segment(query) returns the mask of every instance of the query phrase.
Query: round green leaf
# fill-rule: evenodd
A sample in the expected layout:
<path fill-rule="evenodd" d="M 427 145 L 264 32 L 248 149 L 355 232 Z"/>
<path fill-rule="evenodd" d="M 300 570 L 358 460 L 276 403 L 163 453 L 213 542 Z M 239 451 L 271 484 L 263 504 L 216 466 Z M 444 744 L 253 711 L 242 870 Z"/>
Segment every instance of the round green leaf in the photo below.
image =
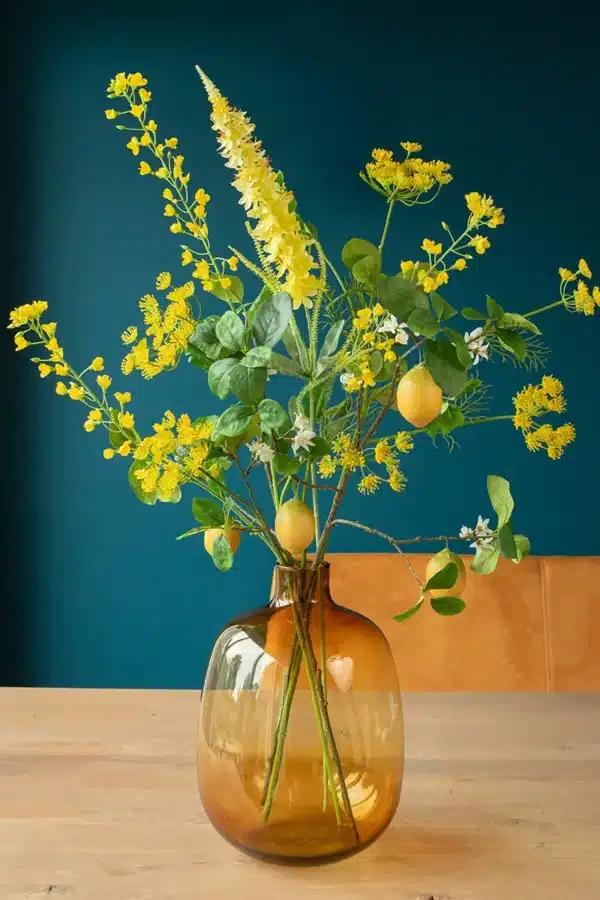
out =
<path fill-rule="evenodd" d="M 510 521 L 514 508 L 514 501 L 511 494 L 509 481 L 497 475 L 489 475 L 487 479 L 487 488 L 491 503 L 498 516 L 498 528 L 501 529 L 506 523 Z"/>
<path fill-rule="evenodd" d="M 446 616 L 458 614 L 464 610 L 465 606 L 465 601 L 458 597 L 445 596 L 447 597 L 430 598 L 430 605 L 437 614 Z"/>
<path fill-rule="evenodd" d="M 496 568 L 500 554 L 500 548 L 493 545 L 488 545 L 477 549 L 476 553 L 471 563 L 471 570 L 481 575 L 491 574 Z"/>
<path fill-rule="evenodd" d="M 226 437 L 235 437 L 244 433 L 250 426 L 255 413 L 251 406 L 243 405 L 237 405 L 229 408 L 223 412 L 217 421 L 215 428 L 215 432 Z"/>
<path fill-rule="evenodd" d="M 423 590 L 426 591 L 441 589 L 449 589 L 455 585 L 458 575 L 458 566 L 453 562 L 449 562 L 439 571 L 428 580 L 424 586 Z"/>
<path fill-rule="evenodd" d="M 267 368 L 249 368 L 240 362 L 229 370 L 228 376 L 230 389 L 235 396 L 245 404 L 255 404 L 259 402 L 264 395 L 267 376 Z"/>
<path fill-rule="evenodd" d="M 270 429 L 275 430 L 279 429 L 285 426 L 289 421 L 287 413 L 283 407 L 276 401 L 272 399 L 264 399 L 259 404 L 258 409 L 260 416 L 261 424 Z"/>
<path fill-rule="evenodd" d="M 437 341 L 427 340 L 425 344 L 425 361 L 427 368 L 434 380 L 442 389 L 445 394 L 451 397 L 455 397 L 463 390 L 468 379 L 467 372 L 459 360 L 455 347 L 447 341 Z"/>
<path fill-rule="evenodd" d="M 292 304 L 290 295 L 284 292 L 279 292 L 266 299 L 255 312 L 252 323 L 252 333 L 257 345 L 275 346 L 282 337 L 288 325 L 292 312 Z"/>
<path fill-rule="evenodd" d="M 238 364 L 238 359 L 226 358 L 224 359 L 215 361 L 210 367 L 208 371 L 208 385 L 213 394 L 223 400 L 229 394 L 230 390 L 229 375 L 233 367 Z"/>
<path fill-rule="evenodd" d="M 379 255 L 379 251 L 377 247 L 369 241 L 358 238 L 351 238 L 345 245 L 342 251 L 342 260 L 348 269 L 353 270 L 355 264 L 366 257 Z"/>
<path fill-rule="evenodd" d="M 223 314 L 217 322 L 215 328 L 216 337 L 222 345 L 231 351 L 236 352 L 242 349 L 244 338 L 244 324 L 238 315 L 230 310 Z"/>
<path fill-rule="evenodd" d="M 417 613 L 423 604 L 424 600 L 424 595 L 422 594 L 418 602 L 411 608 L 393 617 L 394 621 L 400 622 L 405 621 L 410 618 Z"/>
<path fill-rule="evenodd" d="M 301 469 L 301 463 L 299 459 L 285 455 L 281 453 L 276 453 L 273 459 L 274 470 L 279 474 L 286 475 L 294 475 Z"/>
<path fill-rule="evenodd" d="M 195 519 L 202 525 L 206 527 L 221 527 L 224 523 L 224 516 L 222 508 L 216 501 L 206 498 L 194 498 L 192 501 L 192 513 Z"/>
<path fill-rule="evenodd" d="M 428 310 L 419 308 L 410 313 L 406 323 L 411 330 L 427 338 L 432 338 L 440 331 L 440 324 L 432 314 Z"/>
<path fill-rule="evenodd" d="M 257 368 L 268 367 L 270 364 L 272 353 L 271 347 L 267 346 L 256 346 L 258 347 L 251 348 L 241 361 L 241 364 L 249 368 Z"/>

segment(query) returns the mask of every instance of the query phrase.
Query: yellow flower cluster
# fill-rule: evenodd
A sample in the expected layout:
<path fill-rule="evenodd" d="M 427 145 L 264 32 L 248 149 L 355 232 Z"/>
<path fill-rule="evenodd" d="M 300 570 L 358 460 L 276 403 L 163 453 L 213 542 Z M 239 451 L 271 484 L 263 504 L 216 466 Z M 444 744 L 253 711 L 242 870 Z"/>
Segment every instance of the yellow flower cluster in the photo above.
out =
<path fill-rule="evenodd" d="M 563 413 L 567 407 L 563 394 L 563 386 L 559 379 L 549 375 L 543 377 L 540 385 L 529 385 L 522 389 L 513 399 L 515 407 L 514 426 L 523 432 L 528 449 L 533 451 L 545 448 L 550 459 L 557 459 L 561 457 L 565 447 L 575 440 L 575 430 L 573 425 L 569 423 L 555 429 L 549 424 L 538 425 L 535 419 L 549 412 Z"/>
<path fill-rule="evenodd" d="M 586 260 L 582 258 L 579 262 L 577 271 L 573 272 L 563 267 L 559 268 L 559 274 L 561 278 L 560 291 L 561 299 L 569 310 L 581 313 L 587 316 L 593 315 L 597 308 L 600 308 L 600 286 L 590 287 L 583 279 L 592 279 L 592 272 Z M 577 281 L 577 286 L 569 293 L 568 285 Z M 581 276 L 578 280 L 577 276 Z"/>
<path fill-rule="evenodd" d="M 196 325 L 196 320 L 189 302 L 194 293 L 194 282 L 190 281 L 178 287 L 174 287 L 166 294 L 167 304 L 164 311 L 154 294 L 147 294 L 140 299 L 139 306 L 146 326 L 145 337 L 136 343 L 138 331 L 134 325 L 127 328 L 122 336 L 123 344 L 128 345 L 135 344 L 123 359 L 121 369 L 126 376 L 135 370 L 139 370 L 144 378 L 149 379 L 166 370 L 176 368 L 181 355 L 187 349 L 188 341 Z M 166 291 L 171 285 L 171 274 L 164 272 L 157 277 L 157 289 Z"/>
<path fill-rule="evenodd" d="M 408 156 L 402 161 L 396 160 L 392 151 L 377 148 L 372 151 L 372 160 L 366 164 L 364 172 L 360 173 L 362 178 L 373 188 L 387 197 L 408 205 L 431 202 L 443 186 L 452 180 L 449 164 L 438 160 L 426 161 L 418 157 L 411 156 L 411 152 L 418 152 L 423 149 L 419 143 L 403 142 L 401 146 L 406 150 Z M 423 198 L 435 189 L 434 195 Z"/>
<path fill-rule="evenodd" d="M 426 293 L 431 293 L 441 286 L 447 284 L 449 280 L 449 276 L 443 260 L 430 264 L 416 263 L 410 260 L 405 260 L 401 262 L 401 270 L 403 275 L 411 280 L 415 280 Z M 435 244 L 437 254 L 441 253 L 441 244 Z M 443 268 L 437 269 L 438 262 Z M 423 244 L 428 242 L 426 238 Z M 453 268 L 460 268 L 455 265 Z"/>
<path fill-rule="evenodd" d="M 155 492 L 160 500 L 167 501 L 175 499 L 180 495 L 180 485 L 204 475 L 204 466 L 211 450 L 210 439 L 215 426 L 208 419 L 194 424 L 186 413 L 176 418 L 172 411 L 167 411 L 161 422 L 153 424 L 154 434 L 143 438 L 135 449 L 133 455 L 135 460 L 146 463 L 135 470 L 135 477 L 139 480 L 142 491 L 151 494 Z M 206 471 L 211 475 L 211 466 Z"/>
<path fill-rule="evenodd" d="M 406 485 L 406 478 L 399 469 L 395 450 L 401 453 L 408 453 L 413 449 L 414 443 L 411 435 L 407 432 L 399 432 L 395 435 L 394 442 L 395 449 L 390 444 L 390 438 L 383 438 L 378 441 L 374 449 L 374 456 L 375 462 L 386 467 L 388 475 L 388 483 L 392 490 L 399 492 L 403 491 Z"/>
<path fill-rule="evenodd" d="M 302 305 L 309 307 L 320 286 L 320 280 L 312 271 L 318 266 L 309 249 L 314 240 L 304 232 L 295 213 L 295 199 L 293 193 L 287 189 L 280 175 L 274 172 L 260 142 L 254 138 L 255 126 L 242 111 L 233 108 L 208 77 L 200 72 L 212 109 L 213 130 L 217 131 L 220 151 L 228 167 L 235 171 L 233 185 L 241 194 L 241 202 L 249 218 L 257 221 L 251 232 L 253 239 L 262 249 L 267 266 L 273 266 L 278 279 L 283 279 L 283 288 L 292 297 L 294 309 Z"/>
<path fill-rule="evenodd" d="M 344 433 L 335 438 L 332 443 L 332 454 L 324 457 L 318 462 L 318 471 L 322 477 L 329 478 L 339 469 L 352 472 L 359 468 L 363 471 L 362 477 L 358 484 L 358 492 L 369 495 L 374 493 L 385 480 L 393 490 L 399 492 L 405 489 L 406 482 L 405 476 L 399 470 L 394 452 L 390 447 L 387 440 L 379 441 L 376 446 L 374 455 L 376 462 L 385 464 L 387 471 L 387 480 L 368 470 L 365 473 L 366 461 L 365 453 L 357 448 L 351 437 Z M 412 440 L 407 433 L 403 433 L 408 439 L 408 443 L 401 441 L 397 446 L 401 444 L 403 448 L 402 452 L 408 452 L 412 447 Z"/>

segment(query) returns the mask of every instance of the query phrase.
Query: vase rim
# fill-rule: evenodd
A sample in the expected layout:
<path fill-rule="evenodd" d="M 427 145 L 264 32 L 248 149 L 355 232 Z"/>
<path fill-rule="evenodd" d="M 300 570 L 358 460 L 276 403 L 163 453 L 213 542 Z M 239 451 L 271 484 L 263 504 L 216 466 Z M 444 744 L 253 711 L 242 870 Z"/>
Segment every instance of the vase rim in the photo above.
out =
<path fill-rule="evenodd" d="M 309 566 L 304 567 L 298 566 L 290 566 L 277 563 L 275 567 L 278 570 L 284 572 L 311 572 L 324 570 L 328 570 L 330 567 L 330 563 L 324 559 L 319 565 L 316 570 Z"/>

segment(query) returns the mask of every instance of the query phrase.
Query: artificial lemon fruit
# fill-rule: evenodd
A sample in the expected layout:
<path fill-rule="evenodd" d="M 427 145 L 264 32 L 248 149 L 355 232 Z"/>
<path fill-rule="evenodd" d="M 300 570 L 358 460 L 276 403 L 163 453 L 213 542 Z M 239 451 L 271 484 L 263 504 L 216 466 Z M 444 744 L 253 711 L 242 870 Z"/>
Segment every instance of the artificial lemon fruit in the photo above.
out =
<path fill-rule="evenodd" d="M 240 540 L 240 533 L 238 529 L 234 528 L 209 528 L 204 533 L 204 545 L 207 552 L 212 555 L 213 546 L 215 541 L 220 535 L 224 535 L 227 539 L 232 553 L 235 554 L 239 546 Z"/>
<path fill-rule="evenodd" d="M 402 416 L 415 427 L 422 428 L 426 426 L 439 415 L 443 404 L 443 397 L 441 388 L 436 384 L 426 367 L 422 364 L 413 368 L 402 377 L 397 387 L 397 403 L 398 409 Z"/>
<path fill-rule="evenodd" d="M 458 570 L 455 584 L 451 588 L 443 589 L 434 589 L 428 592 L 435 598 L 448 596 L 455 597 L 460 597 L 466 586 L 466 570 L 462 559 L 447 548 L 438 553 L 429 560 L 426 570 L 426 580 L 428 580 L 450 563 L 454 563 Z"/>
<path fill-rule="evenodd" d="M 298 557 L 313 541 L 315 534 L 315 521 L 313 512 L 300 498 L 293 498 L 280 506 L 275 519 L 275 533 L 282 547 L 290 552 L 294 557 Z"/>

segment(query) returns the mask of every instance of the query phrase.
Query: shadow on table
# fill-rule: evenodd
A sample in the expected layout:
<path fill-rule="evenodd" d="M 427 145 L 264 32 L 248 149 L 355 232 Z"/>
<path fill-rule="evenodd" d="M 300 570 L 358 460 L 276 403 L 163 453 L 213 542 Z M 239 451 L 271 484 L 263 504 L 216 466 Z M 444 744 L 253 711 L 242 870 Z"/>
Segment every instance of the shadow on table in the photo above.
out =
<path fill-rule="evenodd" d="M 380 861 L 389 861 L 391 857 L 401 865 L 405 865 L 413 870 L 422 867 L 431 873 L 433 860 L 437 871 L 444 870 L 446 860 L 448 870 L 452 871 L 482 859 L 498 849 L 497 842 L 490 834 L 483 834 L 479 831 L 462 829 L 454 829 L 406 823 L 390 826 L 373 845 L 369 852 Z"/>

